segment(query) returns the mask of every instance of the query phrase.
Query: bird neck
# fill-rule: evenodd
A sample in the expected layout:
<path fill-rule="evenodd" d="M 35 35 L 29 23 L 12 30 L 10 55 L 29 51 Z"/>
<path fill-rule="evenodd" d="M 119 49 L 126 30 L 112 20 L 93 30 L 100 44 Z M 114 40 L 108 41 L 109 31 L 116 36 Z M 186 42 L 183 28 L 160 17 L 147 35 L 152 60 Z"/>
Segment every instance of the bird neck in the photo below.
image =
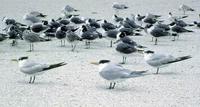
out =
<path fill-rule="evenodd" d="M 145 60 L 149 60 L 152 56 L 154 54 L 144 54 L 144 58 Z"/>
<path fill-rule="evenodd" d="M 103 63 L 105 64 L 100 64 L 99 67 L 99 71 L 101 71 L 109 64 L 107 63 Z"/>
<path fill-rule="evenodd" d="M 19 63 L 19 67 L 21 67 L 25 66 L 25 65 L 27 61 L 28 60 L 22 60 L 17 63 Z"/>

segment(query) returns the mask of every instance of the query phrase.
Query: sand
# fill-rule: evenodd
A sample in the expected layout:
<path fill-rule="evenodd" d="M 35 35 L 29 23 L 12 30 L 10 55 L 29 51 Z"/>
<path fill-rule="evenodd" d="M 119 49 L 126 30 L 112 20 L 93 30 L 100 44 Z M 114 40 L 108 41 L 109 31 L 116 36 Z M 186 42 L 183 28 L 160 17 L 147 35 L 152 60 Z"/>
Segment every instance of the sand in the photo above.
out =
<path fill-rule="evenodd" d="M 194 33 L 189 33 L 181 34 L 179 40 L 174 42 L 168 37 L 159 39 L 159 45 L 155 46 L 151 41 L 151 36 L 144 34 L 144 36 L 138 37 L 131 37 L 138 43 L 148 47 L 148 49 L 154 50 L 158 52 L 170 54 L 177 56 L 191 55 L 193 58 L 179 63 L 173 64 L 165 68 L 160 69 L 160 75 L 154 75 L 156 70 L 145 63 L 142 54 L 134 54 L 130 57 L 128 57 L 128 63 L 122 66 L 132 70 L 149 70 L 148 75 L 143 77 L 130 79 L 122 83 L 118 84 L 114 90 L 108 90 L 109 83 L 102 79 L 99 75 L 97 66 L 89 64 L 92 61 L 97 61 L 101 59 L 109 59 L 117 63 L 121 61 L 122 57 L 115 52 L 115 47 L 111 48 L 109 46 L 109 41 L 105 39 L 96 40 L 91 46 L 91 49 L 85 49 L 84 43 L 79 44 L 76 52 L 70 52 L 71 48 L 69 44 L 64 47 L 59 47 L 59 41 L 55 39 L 53 41 L 40 43 L 35 44 L 35 52 L 25 52 L 29 49 L 29 45 L 23 41 L 19 41 L 19 45 L 15 47 L 10 46 L 10 40 L 0 42 L 0 107 L 134 107 L 200 107 L 200 74 L 199 70 L 200 66 L 200 60 L 199 39 L 200 29 L 195 27 L 187 27 L 195 31 Z M 22 16 L 26 13 L 32 10 L 37 10 L 47 14 L 49 19 L 59 17 L 61 8 L 67 4 L 68 4 L 80 10 L 80 15 L 86 17 L 98 18 L 111 20 L 114 11 L 111 8 L 113 2 L 118 0 L 44 0 L 1 0 L 0 7 L 0 17 L 7 16 L 22 22 Z M 188 13 L 189 17 L 186 22 L 191 23 L 195 20 L 199 21 L 198 13 L 200 13 L 199 0 L 127 0 L 121 3 L 128 3 L 129 9 L 119 14 L 124 17 L 128 16 L 132 13 L 136 14 L 138 13 L 145 14 L 149 12 L 157 14 L 163 15 L 162 19 L 167 19 L 168 12 L 171 11 L 177 15 L 181 14 L 177 9 L 180 4 L 187 4 L 193 7 L 196 11 L 192 13 Z M 28 56 L 33 60 L 44 63 L 54 63 L 64 61 L 68 63 L 67 65 L 59 68 L 48 71 L 42 75 L 36 77 L 36 80 L 34 84 L 28 84 L 29 78 L 19 71 L 17 63 L 10 60 L 22 56 Z M 1 21 L 0 26 L 1 28 L 3 26 Z M 92 14 L 92 12 L 97 12 L 97 14 Z"/>

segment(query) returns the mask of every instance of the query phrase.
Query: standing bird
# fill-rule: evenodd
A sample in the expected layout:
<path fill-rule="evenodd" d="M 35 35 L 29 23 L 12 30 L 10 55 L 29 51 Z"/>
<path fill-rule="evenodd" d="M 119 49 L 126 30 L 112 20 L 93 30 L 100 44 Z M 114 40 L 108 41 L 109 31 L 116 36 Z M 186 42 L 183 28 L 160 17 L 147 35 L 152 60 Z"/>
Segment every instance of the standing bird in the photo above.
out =
<path fill-rule="evenodd" d="M 59 39 L 61 43 L 61 47 L 64 46 L 65 46 L 66 30 L 67 32 L 66 26 L 62 26 L 58 28 L 57 29 L 55 35 L 57 39 Z"/>
<path fill-rule="evenodd" d="M 61 13 L 62 13 L 64 17 L 68 17 L 70 14 L 71 16 L 73 12 L 77 12 L 78 10 L 74 8 L 69 5 L 65 5 L 67 6 L 63 7 L 62 11 L 61 9 Z"/>
<path fill-rule="evenodd" d="M 26 29 L 23 33 L 23 38 L 26 42 L 30 43 L 30 50 L 27 52 L 31 52 L 34 51 L 34 43 L 39 42 L 47 41 L 47 40 L 39 36 L 39 34 L 34 33 L 27 30 Z"/>
<path fill-rule="evenodd" d="M 37 75 L 41 75 L 39 74 L 45 73 L 43 72 L 54 68 L 55 68 L 63 66 L 67 64 L 68 63 L 63 62 L 55 64 L 44 64 L 38 63 L 34 61 L 28 59 L 28 57 L 21 57 L 17 60 L 19 64 L 19 70 L 25 74 L 30 75 L 30 78 L 29 83 L 34 83 L 35 79 L 36 74 Z M 13 61 L 15 61 L 14 59 Z"/>
<path fill-rule="evenodd" d="M 32 24 L 41 22 L 43 17 L 44 18 L 48 15 L 45 15 L 42 13 L 35 11 L 31 11 L 33 12 L 27 13 L 23 16 L 23 19 L 26 23 L 27 21 L 28 26 L 32 25 Z"/>
<path fill-rule="evenodd" d="M 68 32 L 67 30 L 66 37 L 67 41 L 71 44 L 72 50 L 73 52 L 75 50 L 76 46 L 78 43 L 78 42 L 82 41 L 82 37 L 81 39 L 77 34 L 70 30 Z"/>
<path fill-rule="evenodd" d="M 117 28 L 114 24 L 110 23 L 105 20 L 104 20 L 102 24 L 101 25 L 102 28 L 106 31 L 113 30 Z"/>
<path fill-rule="evenodd" d="M 127 57 L 132 55 L 134 53 L 139 51 L 134 47 L 136 46 L 132 45 L 122 42 L 121 41 L 118 45 L 117 43 L 116 51 L 120 53 L 121 54 L 123 59 L 121 63 L 121 64 L 125 64 L 126 63 L 126 59 Z"/>
<path fill-rule="evenodd" d="M 158 39 L 157 38 L 170 35 L 170 33 L 166 31 L 165 30 L 165 29 L 153 26 L 154 25 L 146 25 L 145 28 L 145 32 L 151 35 L 152 36 L 152 40 L 153 42 L 153 37 L 155 37 L 155 45 L 157 45 Z"/>
<path fill-rule="evenodd" d="M 99 73 L 101 77 L 110 82 L 110 85 L 108 89 L 114 89 L 117 82 L 122 82 L 120 81 L 125 80 L 131 78 L 140 77 L 146 75 L 143 73 L 146 73 L 146 71 L 132 71 L 124 68 L 120 65 L 115 64 L 113 63 L 109 60 L 101 60 L 97 63 L 98 62 L 93 62 L 90 64 L 99 65 Z"/>
<path fill-rule="evenodd" d="M 124 5 L 126 4 L 121 4 L 117 2 L 114 2 L 112 6 L 112 7 L 115 11 L 115 14 L 119 15 L 119 11 L 122 10 L 128 9 L 128 6 Z"/>
<path fill-rule="evenodd" d="M 113 40 L 115 40 L 116 39 L 118 34 L 119 34 L 119 31 L 117 30 L 108 30 L 110 31 L 105 31 L 103 35 L 109 40 L 110 40 L 110 46 L 111 48 L 113 44 Z"/>
<path fill-rule="evenodd" d="M 174 32 L 179 33 L 190 32 L 194 32 L 191 30 L 189 30 L 185 28 L 178 25 L 175 25 L 171 27 L 171 30 Z"/>
<path fill-rule="evenodd" d="M 147 63 L 148 64 L 153 67 L 157 68 L 157 70 L 156 74 L 158 74 L 159 70 L 159 68 L 164 67 L 172 63 L 178 62 L 181 61 L 192 58 L 192 57 L 188 55 L 189 56 L 176 57 L 176 58 L 170 55 L 161 54 L 157 54 L 153 51 L 147 50 L 149 51 L 144 51 L 144 59 Z"/>
<path fill-rule="evenodd" d="M 195 11 L 194 9 L 186 5 L 183 4 L 179 6 L 179 10 L 184 12 L 183 13 L 185 16 L 185 13 L 188 11 L 192 11 L 190 12 Z"/>

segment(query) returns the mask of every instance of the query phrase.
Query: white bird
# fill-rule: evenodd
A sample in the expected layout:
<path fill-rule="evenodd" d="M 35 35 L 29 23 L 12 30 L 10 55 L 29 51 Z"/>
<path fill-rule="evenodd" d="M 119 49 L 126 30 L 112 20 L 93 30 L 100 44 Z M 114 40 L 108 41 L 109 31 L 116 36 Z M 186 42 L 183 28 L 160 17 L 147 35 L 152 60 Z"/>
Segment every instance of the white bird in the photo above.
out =
<path fill-rule="evenodd" d="M 63 8 L 61 11 L 61 13 L 62 13 L 64 17 L 66 17 L 73 14 L 70 13 L 75 12 L 79 11 L 78 10 L 74 8 L 69 5 L 67 5 L 64 7 Z"/>
<path fill-rule="evenodd" d="M 153 51 L 147 50 L 149 51 L 144 51 L 144 59 L 147 63 L 148 64 L 153 67 L 157 68 L 157 70 L 156 74 L 158 74 L 159 70 L 160 67 L 164 67 L 172 63 L 178 62 L 181 61 L 192 58 L 192 57 L 188 55 L 189 56 L 175 57 L 170 55 L 160 54 L 155 54 L 155 52 Z"/>
<path fill-rule="evenodd" d="M 189 17 L 187 15 L 179 16 L 175 16 L 171 13 L 173 12 L 169 12 L 169 16 L 168 16 L 170 21 L 173 21 L 183 19 Z"/>
<path fill-rule="evenodd" d="M 196 11 L 194 9 L 186 5 L 183 4 L 179 6 L 179 10 L 184 12 L 182 13 L 184 14 L 184 16 L 187 11 Z"/>
<path fill-rule="evenodd" d="M 121 4 L 117 2 L 114 2 L 112 6 L 114 9 L 123 10 L 123 9 L 127 9 L 129 7 L 124 4 Z"/>
<path fill-rule="evenodd" d="M 115 14 L 118 15 L 119 15 L 119 10 L 124 10 L 128 8 L 129 7 L 124 4 L 121 4 L 117 2 L 114 2 L 112 6 L 112 7 L 115 11 Z"/>
<path fill-rule="evenodd" d="M 101 77 L 110 82 L 109 90 L 110 89 L 114 89 L 115 86 L 117 82 L 121 82 L 119 81 L 123 80 L 136 77 L 144 76 L 143 72 L 144 73 L 147 71 L 132 71 L 124 68 L 120 65 L 115 64 L 111 62 L 109 61 L 111 60 L 100 60 L 98 63 L 94 62 L 90 63 L 92 64 L 99 65 L 99 73 Z"/>
<path fill-rule="evenodd" d="M 37 11 L 33 11 L 28 13 L 27 13 L 23 16 L 23 20 L 26 22 L 27 22 L 28 25 L 32 25 L 32 24 L 41 22 L 41 18 L 43 18 L 47 16 L 48 15 L 44 15 L 44 14 Z"/>
<path fill-rule="evenodd" d="M 19 70 L 24 73 L 28 75 L 30 75 L 30 79 L 29 83 L 34 83 L 35 79 L 36 74 L 37 75 L 41 75 L 39 74 L 45 73 L 43 72 L 54 68 L 55 68 L 66 65 L 66 63 L 64 62 L 59 63 L 55 64 L 50 64 L 52 65 L 46 64 L 44 64 L 38 63 L 34 61 L 28 59 L 28 57 L 21 57 L 17 60 L 18 62 L 19 64 Z M 15 60 L 12 61 L 17 61 Z"/>
<path fill-rule="evenodd" d="M 34 43 L 38 42 L 49 41 L 39 36 L 40 35 L 27 30 L 26 29 L 23 33 L 23 38 L 26 42 L 30 43 L 30 50 L 27 52 L 30 52 L 34 50 Z"/>

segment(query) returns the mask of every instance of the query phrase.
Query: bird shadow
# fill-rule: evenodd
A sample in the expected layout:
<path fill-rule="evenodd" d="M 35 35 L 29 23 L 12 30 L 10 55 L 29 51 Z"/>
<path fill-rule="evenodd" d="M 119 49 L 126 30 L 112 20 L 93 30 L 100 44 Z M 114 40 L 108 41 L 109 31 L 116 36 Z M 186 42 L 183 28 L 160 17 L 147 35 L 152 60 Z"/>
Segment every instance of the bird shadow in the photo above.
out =
<path fill-rule="evenodd" d="M 178 75 L 178 73 L 172 72 L 166 72 L 162 73 L 158 73 L 160 74 L 152 73 L 155 75 Z"/>
<path fill-rule="evenodd" d="M 63 84 L 56 83 L 52 82 L 40 82 L 30 83 L 26 81 L 18 81 L 16 82 L 20 84 L 33 85 L 41 85 L 46 86 L 44 85 L 49 86 L 57 86 L 55 85 L 63 86 Z"/>
<path fill-rule="evenodd" d="M 97 89 L 102 91 L 112 91 L 112 92 L 129 92 L 129 91 L 137 91 L 138 92 L 139 90 L 136 89 L 136 88 L 132 88 L 127 86 L 126 88 L 125 86 L 119 86 L 119 87 L 117 86 L 113 89 L 109 89 L 108 86 L 104 86 L 104 85 L 98 85 L 98 86 L 96 86 Z M 141 90 L 140 91 L 141 91 Z"/>

